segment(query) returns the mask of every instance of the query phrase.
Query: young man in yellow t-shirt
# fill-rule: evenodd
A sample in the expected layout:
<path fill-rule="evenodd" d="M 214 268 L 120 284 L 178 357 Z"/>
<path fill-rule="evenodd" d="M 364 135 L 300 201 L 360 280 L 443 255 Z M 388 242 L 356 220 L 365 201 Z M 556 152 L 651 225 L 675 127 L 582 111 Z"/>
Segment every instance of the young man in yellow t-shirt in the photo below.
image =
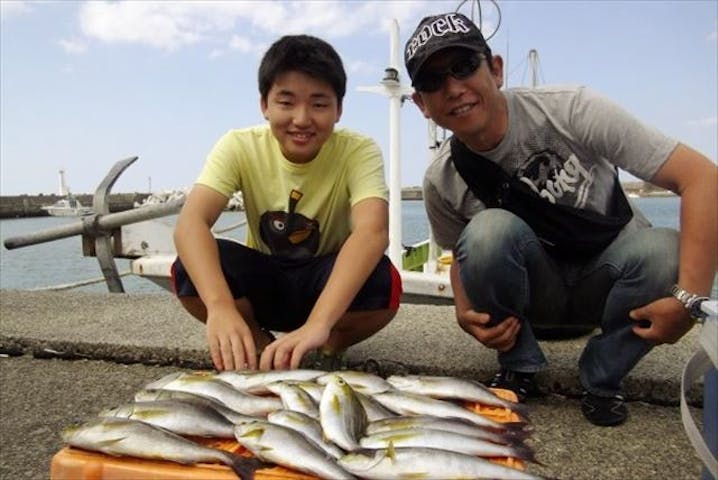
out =
<path fill-rule="evenodd" d="M 173 286 L 184 308 L 207 325 L 207 336 L 212 360 L 217 370 L 297 368 L 306 353 L 315 350 L 331 356 L 381 330 L 396 314 L 402 289 L 399 274 L 384 253 L 388 245 L 388 195 L 381 152 L 373 140 L 353 132 L 333 129 L 341 116 L 347 78 L 340 57 L 328 43 L 309 35 L 283 36 L 268 49 L 259 67 L 260 107 L 269 124 L 229 131 L 216 143 L 179 216 L 174 237 L 179 256 L 172 269 Z M 210 230 L 235 191 L 242 191 L 248 224 L 247 244 L 214 238 Z M 273 341 L 270 330 L 289 332 Z"/>

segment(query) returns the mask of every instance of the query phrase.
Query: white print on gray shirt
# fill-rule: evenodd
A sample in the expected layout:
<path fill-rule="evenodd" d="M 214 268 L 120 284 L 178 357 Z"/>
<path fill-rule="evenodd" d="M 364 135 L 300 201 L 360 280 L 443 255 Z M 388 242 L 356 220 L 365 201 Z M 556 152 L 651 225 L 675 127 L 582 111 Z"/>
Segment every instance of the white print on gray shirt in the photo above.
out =
<path fill-rule="evenodd" d="M 595 165 L 588 170 L 583 166 L 575 154 L 571 153 L 569 159 L 562 163 L 561 158 L 555 151 L 545 151 L 529 158 L 517 173 L 517 178 L 528 186 L 541 197 L 553 204 L 557 204 L 557 199 L 562 199 L 565 194 L 573 195 L 575 199 L 572 203 L 574 208 L 584 208 L 594 177 Z M 540 165 L 536 169 L 536 163 L 540 163 L 547 158 L 556 159 L 550 166 Z M 538 171 L 538 176 L 532 178 L 526 175 L 527 171 Z"/>

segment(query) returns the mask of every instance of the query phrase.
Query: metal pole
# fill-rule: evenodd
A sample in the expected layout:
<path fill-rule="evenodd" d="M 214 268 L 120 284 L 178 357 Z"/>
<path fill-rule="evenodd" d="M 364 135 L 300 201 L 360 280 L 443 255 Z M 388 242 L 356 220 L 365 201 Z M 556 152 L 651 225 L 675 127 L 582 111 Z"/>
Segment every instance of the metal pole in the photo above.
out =
<path fill-rule="evenodd" d="M 389 184 L 390 192 L 389 233 L 389 258 L 397 269 L 402 270 L 402 255 L 401 192 L 400 143 L 399 139 L 401 96 L 401 92 L 395 90 L 390 98 L 390 111 L 389 166 L 390 180 Z M 399 27 L 396 19 L 392 19 L 390 37 L 390 67 L 399 73 Z M 397 88 L 399 84 L 397 80 L 396 84 Z"/>

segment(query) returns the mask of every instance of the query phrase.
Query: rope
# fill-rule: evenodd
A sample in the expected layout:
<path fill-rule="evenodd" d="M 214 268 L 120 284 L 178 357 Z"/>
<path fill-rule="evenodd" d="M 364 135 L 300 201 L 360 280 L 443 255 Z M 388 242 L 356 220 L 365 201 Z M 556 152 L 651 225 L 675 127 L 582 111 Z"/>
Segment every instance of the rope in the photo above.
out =
<path fill-rule="evenodd" d="M 72 283 L 62 284 L 53 286 L 34 288 L 28 291 L 56 291 L 67 290 L 97 283 L 106 282 L 104 277 L 95 278 Z M 133 272 L 129 271 L 124 272 L 119 274 L 119 277 L 130 275 Z"/>

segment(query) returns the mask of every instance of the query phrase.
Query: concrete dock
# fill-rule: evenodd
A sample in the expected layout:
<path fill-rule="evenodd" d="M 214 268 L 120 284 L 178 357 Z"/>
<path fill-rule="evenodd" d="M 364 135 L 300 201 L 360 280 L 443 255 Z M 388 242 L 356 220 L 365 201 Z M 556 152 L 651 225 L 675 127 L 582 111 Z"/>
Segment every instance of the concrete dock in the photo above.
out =
<path fill-rule="evenodd" d="M 47 479 L 52 456 L 63 446 L 58 433 L 67 425 L 93 417 L 100 409 L 130 400 L 133 393 L 145 384 L 169 372 L 184 369 L 211 369 L 203 325 L 190 317 L 170 294 L 104 294 L 73 292 L 38 292 L 1 290 L 0 303 L 0 479 Z M 595 427 L 584 420 L 580 411 L 577 360 L 587 338 L 541 342 L 551 366 L 537 377 L 542 394 L 528 401 L 535 432 L 529 441 L 543 465 L 529 465 L 529 472 L 559 479 L 700 479 L 701 465 L 683 430 L 679 408 L 680 374 L 685 363 L 697 347 L 697 328 L 676 344 L 656 347 L 624 381 L 630 414 L 627 424 L 612 428 Z M 482 347 L 457 327 L 452 306 L 403 305 L 394 322 L 372 338 L 348 350 L 350 368 L 378 367 L 379 374 L 408 373 L 443 374 L 485 381 L 498 369 L 494 353 Z M 689 394 L 694 419 L 702 420 L 702 384 L 693 388 Z"/>

